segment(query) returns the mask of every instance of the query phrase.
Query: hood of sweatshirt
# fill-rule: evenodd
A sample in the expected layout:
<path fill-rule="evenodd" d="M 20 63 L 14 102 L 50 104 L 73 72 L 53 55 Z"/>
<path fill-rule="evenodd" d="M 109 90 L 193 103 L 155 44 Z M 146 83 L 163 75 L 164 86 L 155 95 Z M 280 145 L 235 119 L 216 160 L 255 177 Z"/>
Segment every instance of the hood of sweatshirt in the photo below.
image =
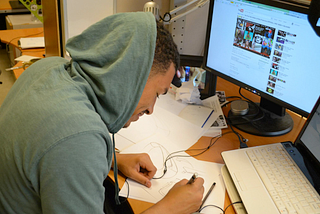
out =
<path fill-rule="evenodd" d="M 150 72 L 153 60 L 156 42 L 156 22 L 153 14 L 144 12 L 135 12 L 131 13 L 123 13 L 117 14 L 107 17 L 88 28 L 79 35 L 72 38 L 67 41 L 66 48 L 72 59 L 71 60 L 68 69 L 72 78 L 85 92 L 99 115 L 106 125 L 110 133 L 116 133 L 121 129 L 132 115 L 138 103 L 141 96 Z"/>

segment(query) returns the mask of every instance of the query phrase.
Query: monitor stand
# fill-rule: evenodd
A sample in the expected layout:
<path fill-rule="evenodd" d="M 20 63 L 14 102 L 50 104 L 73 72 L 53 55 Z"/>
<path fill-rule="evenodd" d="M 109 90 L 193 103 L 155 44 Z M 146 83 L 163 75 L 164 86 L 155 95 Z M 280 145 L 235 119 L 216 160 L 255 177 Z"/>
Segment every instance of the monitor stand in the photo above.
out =
<path fill-rule="evenodd" d="M 257 107 L 253 104 L 249 102 L 249 110 L 247 114 L 242 116 L 236 115 L 230 110 L 228 114 L 228 119 L 231 124 L 232 125 L 240 130 L 250 134 L 262 136 L 278 136 L 283 135 L 291 131 L 293 127 L 293 121 L 291 116 L 286 112 L 284 108 L 273 103 L 272 102 L 272 107 L 277 106 L 278 108 L 282 108 L 281 112 L 281 116 L 266 109 L 268 108 L 264 106 L 266 102 L 270 105 L 271 102 L 261 98 L 260 104 L 258 103 L 256 104 L 261 106 L 259 113 L 257 115 Z M 262 110 L 264 113 L 264 117 L 262 118 L 263 115 Z"/>

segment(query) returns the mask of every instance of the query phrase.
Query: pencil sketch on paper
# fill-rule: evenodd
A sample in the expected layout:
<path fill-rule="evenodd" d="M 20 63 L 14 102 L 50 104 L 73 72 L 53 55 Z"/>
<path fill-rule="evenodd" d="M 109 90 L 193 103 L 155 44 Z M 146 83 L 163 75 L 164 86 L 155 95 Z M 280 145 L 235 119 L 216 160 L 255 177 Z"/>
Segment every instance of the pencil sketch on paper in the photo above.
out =
<path fill-rule="evenodd" d="M 164 164 L 167 158 L 170 154 L 168 150 L 164 146 L 156 142 L 152 142 L 145 145 L 143 149 L 144 152 L 148 153 L 157 169 L 157 174 L 156 172 L 155 178 L 160 178 L 162 184 L 158 191 L 161 196 L 165 196 L 175 183 L 179 182 L 183 178 L 189 178 L 193 173 L 197 172 L 200 176 L 205 174 L 205 172 L 198 169 L 189 158 L 193 158 L 182 151 L 181 154 L 177 154 L 177 158 L 173 155 L 166 163 L 166 171 L 164 176 L 162 177 L 165 168 Z"/>
<path fill-rule="evenodd" d="M 150 115 L 145 115 L 139 119 L 139 121 L 130 124 L 129 128 L 122 129 L 116 134 L 120 136 L 121 136 L 121 139 L 116 141 L 117 145 L 116 146 L 121 148 L 122 147 L 128 147 L 126 146 L 121 146 L 121 144 L 128 144 L 132 145 L 137 143 L 145 139 L 147 139 L 157 134 L 161 134 L 164 138 L 165 137 L 170 135 L 170 130 L 165 123 L 161 120 L 162 119 L 157 117 L 157 114 L 154 114 Z M 122 138 L 123 139 L 128 143 L 121 142 Z"/>

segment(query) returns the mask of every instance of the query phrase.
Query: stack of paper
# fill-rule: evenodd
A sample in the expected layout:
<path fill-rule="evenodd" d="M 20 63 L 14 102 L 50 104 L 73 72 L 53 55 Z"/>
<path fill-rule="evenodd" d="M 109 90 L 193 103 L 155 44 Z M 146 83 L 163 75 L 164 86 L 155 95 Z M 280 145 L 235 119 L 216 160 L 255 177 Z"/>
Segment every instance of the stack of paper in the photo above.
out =
<path fill-rule="evenodd" d="M 45 37 L 30 37 L 28 38 L 21 38 L 18 43 L 19 43 L 19 45 L 22 49 L 37 48 L 43 48 L 45 47 L 44 38 Z"/>
<path fill-rule="evenodd" d="M 213 137 L 217 136 L 221 134 L 221 129 L 227 128 L 227 124 L 224 116 L 218 96 L 216 95 L 200 101 L 202 104 L 189 104 L 182 99 L 177 100 L 177 94 L 180 92 L 176 92 L 174 88 L 168 92 L 174 91 L 172 93 L 168 93 L 164 96 L 162 96 L 157 101 L 156 105 L 161 107 L 190 122 L 207 131 L 202 136 Z"/>

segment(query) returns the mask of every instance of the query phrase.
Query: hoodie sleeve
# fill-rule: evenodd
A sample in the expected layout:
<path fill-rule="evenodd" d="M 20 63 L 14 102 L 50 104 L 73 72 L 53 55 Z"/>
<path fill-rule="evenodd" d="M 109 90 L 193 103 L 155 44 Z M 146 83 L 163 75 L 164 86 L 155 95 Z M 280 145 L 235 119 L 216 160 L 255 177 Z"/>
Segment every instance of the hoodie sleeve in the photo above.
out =
<path fill-rule="evenodd" d="M 46 153 L 39 163 L 40 188 L 41 202 L 42 210 L 44 214 L 66 213 L 70 214 L 74 213 L 79 214 L 96 213 L 94 214 L 104 213 L 103 210 L 105 190 L 102 184 L 107 175 L 111 163 L 108 163 L 106 155 L 107 154 L 105 142 L 107 140 L 101 134 L 95 133 L 85 133 L 77 135 L 66 141 L 60 143 Z"/>

